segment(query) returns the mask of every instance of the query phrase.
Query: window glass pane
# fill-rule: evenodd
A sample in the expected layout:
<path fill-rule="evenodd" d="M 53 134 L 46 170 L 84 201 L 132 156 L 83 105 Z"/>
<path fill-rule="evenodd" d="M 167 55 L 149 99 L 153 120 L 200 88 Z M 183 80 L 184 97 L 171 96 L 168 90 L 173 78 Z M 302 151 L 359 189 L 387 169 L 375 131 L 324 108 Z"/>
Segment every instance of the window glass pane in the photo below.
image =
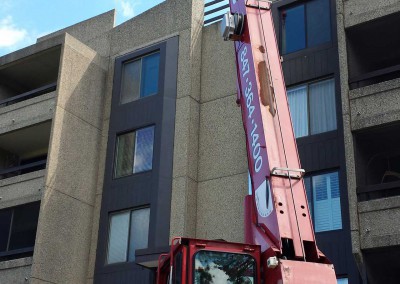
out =
<path fill-rule="evenodd" d="M 245 254 L 238 254 L 223 252 L 217 252 L 201 250 L 195 254 L 195 263 L 194 284 L 212 283 L 255 283 L 256 273 L 256 262 L 252 256 Z"/>
<path fill-rule="evenodd" d="M 328 131 L 334 130 L 337 128 L 336 119 L 335 92 L 334 79 L 330 79 L 312 84 L 311 83 L 309 88 L 310 104 L 310 120 L 311 134 L 316 134 Z"/>
<path fill-rule="evenodd" d="M 306 48 L 305 36 L 305 32 L 304 5 L 300 5 L 289 9 L 282 11 L 282 50 L 284 54 L 292 52 Z"/>
<path fill-rule="evenodd" d="M 330 7 L 329 0 L 315 0 L 313 1 L 307 2 L 306 6 L 307 22 L 307 46 L 309 47 L 316 46 L 323 43 L 329 42 L 331 39 L 330 14 Z"/>
<path fill-rule="evenodd" d="M 0 252 L 3 252 L 7 250 L 8 241 L 11 222 L 12 210 L 11 210 L 5 209 L 7 210 L 1 210 L 0 213 Z"/>
<path fill-rule="evenodd" d="M 117 136 L 117 146 L 115 160 L 115 176 L 116 178 L 125 176 L 133 174 L 133 164 L 134 150 L 135 132 L 131 132 L 121 135 Z"/>
<path fill-rule="evenodd" d="M 110 222 L 109 234 L 108 249 L 107 263 L 110 264 L 120 262 L 126 262 L 127 258 L 127 250 L 128 240 L 129 226 L 130 212 L 125 212 L 123 213 L 115 214 L 111 215 Z"/>
<path fill-rule="evenodd" d="M 133 173 L 136 173 L 152 169 L 153 152 L 154 136 L 154 126 L 146 128 L 137 131 L 136 137 L 134 162 Z"/>
<path fill-rule="evenodd" d="M 340 229 L 342 228 L 341 211 L 340 198 L 340 194 L 338 178 L 338 171 L 333 173 L 325 174 L 323 175 L 313 176 L 312 181 L 313 192 L 314 212 L 314 223 L 315 231 L 319 232 Z"/>
<path fill-rule="evenodd" d="M 148 247 L 149 222 L 150 218 L 150 208 L 143 208 L 145 209 L 134 210 L 131 214 L 130 234 L 129 249 L 129 261 L 135 261 L 135 249 L 143 249 Z"/>
<path fill-rule="evenodd" d="M 142 83 L 141 90 L 141 96 L 139 97 L 145 97 L 156 94 L 158 91 L 159 64 L 160 59 L 160 55 L 159 52 L 147 56 L 142 59 L 142 72 L 141 85 Z"/>
<path fill-rule="evenodd" d="M 299 87 L 291 88 L 287 90 L 287 93 L 290 110 L 291 117 L 294 131 L 296 138 L 306 136 L 308 135 L 308 116 L 307 93 L 307 86 L 301 86 Z"/>
<path fill-rule="evenodd" d="M 13 222 L 10 240 L 9 249 L 10 250 L 32 247 L 34 246 L 35 242 L 36 233 L 38 220 L 40 205 L 37 201 L 36 203 L 27 204 L 23 206 L 17 207 L 14 210 Z"/>
<path fill-rule="evenodd" d="M 122 104 L 126 103 L 131 102 L 138 99 L 140 95 L 140 81 L 141 71 L 140 73 L 141 67 L 141 59 L 123 64 L 122 70 L 121 93 L 120 103 Z"/>
<path fill-rule="evenodd" d="M 341 279 L 337 279 L 337 283 L 340 284 L 348 284 L 348 278 L 339 278 Z"/>

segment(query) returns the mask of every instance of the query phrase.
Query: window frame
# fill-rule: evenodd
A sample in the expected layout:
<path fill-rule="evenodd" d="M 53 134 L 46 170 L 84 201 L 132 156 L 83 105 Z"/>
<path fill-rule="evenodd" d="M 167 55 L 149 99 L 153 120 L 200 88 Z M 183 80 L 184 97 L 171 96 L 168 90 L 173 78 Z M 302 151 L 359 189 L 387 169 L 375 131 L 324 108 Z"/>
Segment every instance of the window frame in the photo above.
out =
<path fill-rule="evenodd" d="M 127 209 L 111 212 L 109 212 L 108 217 L 107 240 L 105 244 L 106 246 L 105 254 L 104 265 L 109 267 L 110 266 L 119 265 L 129 263 L 133 263 L 136 261 L 130 261 L 129 258 L 130 246 L 131 232 L 131 228 L 132 212 L 144 209 L 149 209 L 149 226 L 147 234 L 148 234 L 147 239 L 147 247 L 149 246 L 150 241 L 150 235 L 151 213 L 151 206 L 149 205 L 143 205 L 143 206 Z M 121 214 L 125 214 L 123 213 L 129 213 L 129 218 L 128 225 L 129 223 L 126 250 L 126 260 L 124 261 L 118 262 L 108 263 L 109 255 L 109 245 L 111 233 L 111 217 L 115 215 Z"/>
<path fill-rule="evenodd" d="M 344 220 L 342 200 L 342 184 L 340 178 L 340 169 L 338 168 L 334 168 L 336 169 L 332 169 L 321 171 L 320 171 L 309 173 L 304 177 L 304 179 L 308 178 L 310 180 L 311 192 L 311 196 L 307 196 L 307 190 L 304 181 L 304 187 L 308 204 L 309 211 L 313 225 L 314 233 L 317 234 L 321 234 L 335 232 L 344 230 Z M 339 199 L 340 203 L 341 223 L 341 228 L 339 229 L 335 229 L 317 232 L 315 229 L 315 219 L 314 198 L 314 190 L 312 182 L 312 178 L 316 176 L 327 175 L 325 174 L 330 174 L 333 173 L 337 173 L 338 177 L 339 189 L 339 195 L 340 193 Z M 311 200 L 311 205 L 309 201 L 309 200 Z"/>
<path fill-rule="evenodd" d="M 336 85 L 336 77 L 332 75 L 327 76 L 313 80 L 307 81 L 302 83 L 290 85 L 291 86 L 286 86 L 286 95 L 288 100 L 289 110 L 290 115 L 292 120 L 292 115 L 289 102 L 288 91 L 290 89 L 298 88 L 304 86 L 306 87 L 307 107 L 307 126 L 308 134 L 304 136 L 297 137 L 295 131 L 294 126 L 293 129 L 295 139 L 301 139 L 314 136 L 323 134 L 331 132 L 337 132 L 339 124 L 338 118 L 339 119 L 337 106 L 338 106 L 337 98 Z M 310 85 L 316 84 L 322 82 L 329 80 L 333 80 L 334 92 L 334 100 L 335 106 L 334 104 L 335 111 L 336 121 L 336 128 L 331 130 L 326 131 L 312 134 L 311 131 L 311 114 L 310 109 L 311 105 L 310 100 Z M 293 125 L 293 121 L 292 124 Z"/>
<path fill-rule="evenodd" d="M 166 48 L 165 41 L 145 48 L 141 48 L 137 50 L 134 50 L 126 54 L 116 57 L 114 67 L 113 91 L 112 106 L 112 111 L 113 111 L 120 107 L 123 107 L 140 102 L 150 100 L 155 97 L 163 96 L 164 90 L 165 65 L 166 61 Z M 157 92 L 156 94 L 137 99 L 126 103 L 121 103 L 121 96 L 124 64 L 125 64 L 142 58 L 155 53 L 159 53 L 159 61 L 158 84 Z"/>
<path fill-rule="evenodd" d="M 119 89 L 119 105 L 124 105 L 135 102 L 147 98 L 147 97 L 156 96 L 160 93 L 161 65 L 161 51 L 158 47 L 158 49 L 153 50 L 143 54 L 137 55 L 133 57 L 127 59 L 121 62 L 120 71 L 122 73 L 120 73 L 118 85 Z M 138 98 L 128 102 L 122 103 L 122 85 L 124 77 L 124 73 L 123 71 L 126 65 L 134 62 L 140 60 L 140 81 Z M 153 94 L 147 96 L 141 97 L 142 89 L 142 83 L 143 73 L 142 75 L 143 67 L 143 59 L 150 56 L 155 54 L 158 54 L 159 58 L 158 63 L 158 69 L 157 92 Z"/>
<path fill-rule="evenodd" d="M 2 209 L 0 211 L 11 211 L 11 214 L 9 228 L 7 243 L 7 246 L 5 251 L 0 252 L 0 261 L 21 258 L 27 256 L 27 255 L 32 256 L 34 249 L 36 239 L 38 220 L 37 221 L 36 226 L 35 239 L 33 243 L 33 246 L 29 246 L 17 249 L 13 249 L 11 250 L 9 249 L 11 241 L 12 231 L 14 225 L 14 220 L 15 210 L 25 207 L 25 206 L 37 204 L 38 205 L 37 218 L 38 219 L 39 219 L 40 211 L 40 201 L 34 201 L 36 202 L 32 202 L 19 205 Z"/>
<path fill-rule="evenodd" d="M 327 0 L 329 5 L 329 9 L 328 13 L 329 17 L 329 22 L 330 40 L 326 42 L 317 45 L 309 46 L 308 43 L 308 35 L 309 33 L 307 29 L 307 3 L 314 0 L 307 0 L 305 1 L 298 1 L 300 2 L 295 1 L 289 4 L 282 6 L 278 7 L 277 11 L 279 16 L 278 18 L 279 22 L 279 46 L 280 54 L 285 57 L 294 54 L 304 52 L 305 50 L 310 51 L 315 49 L 319 49 L 329 47 L 331 47 L 334 39 L 334 28 L 332 24 L 333 18 L 334 17 L 333 12 L 331 0 Z M 284 32 L 283 25 L 283 19 L 282 15 L 283 11 L 294 8 L 299 6 L 304 6 L 304 15 L 305 39 L 304 37 L 305 43 L 305 47 L 291 52 L 283 53 L 283 36 Z"/>
<path fill-rule="evenodd" d="M 203 253 L 207 253 L 207 252 L 219 254 L 224 254 L 241 255 L 245 255 L 247 256 L 254 261 L 254 269 L 253 276 L 254 274 L 253 280 L 254 280 L 253 284 L 258 284 L 258 280 L 257 275 L 258 272 L 257 261 L 253 255 L 243 252 L 244 253 L 234 252 L 228 252 L 210 249 L 203 249 L 196 251 L 192 256 L 192 280 L 194 284 L 196 281 L 196 258 L 198 254 Z"/>
<path fill-rule="evenodd" d="M 112 164 L 112 179 L 115 180 L 130 177 L 148 172 L 150 172 L 153 170 L 154 160 L 154 148 L 156 136 L 156 126 L 155 124 L 152 124 L 141 127 L 127 130 L 122 132 L 116 133 L 115 140 L 114 150 Z M 118 146 L 118 137 L 127 134 L 134 132 L 135 132 L 135 139 L 132 151 L 134 156 L 133 158 L 132 171 L 133 171 L 136 148 L 136 132 L 147 128 L 150 128 L 153 127 L 153 144 L 152 149 L 153 149 L 151 161 L 152 165 L 151 169 L 146 170 L 138 172 L 133 172 L 132 173 L 128 175 L 118 176 L 116 174 L 117 168 Z"/>

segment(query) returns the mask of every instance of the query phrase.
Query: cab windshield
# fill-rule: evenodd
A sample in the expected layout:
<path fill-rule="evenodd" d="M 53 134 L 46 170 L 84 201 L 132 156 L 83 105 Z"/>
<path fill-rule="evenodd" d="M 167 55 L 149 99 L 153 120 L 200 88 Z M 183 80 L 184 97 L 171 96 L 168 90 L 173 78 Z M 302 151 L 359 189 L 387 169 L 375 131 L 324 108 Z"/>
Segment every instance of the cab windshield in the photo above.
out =
<path fill-rule="evenodd" d="M 195 264 L 194 283 L 197 284 L 226 284 L 224 283 L 233 284 L 254 284 L 256 281 L 256 261 L 252 256 L 245 254 L 239 254 L 223 252 L 207 251 L 203 250 L 196 253 L 195 256 Z"/>

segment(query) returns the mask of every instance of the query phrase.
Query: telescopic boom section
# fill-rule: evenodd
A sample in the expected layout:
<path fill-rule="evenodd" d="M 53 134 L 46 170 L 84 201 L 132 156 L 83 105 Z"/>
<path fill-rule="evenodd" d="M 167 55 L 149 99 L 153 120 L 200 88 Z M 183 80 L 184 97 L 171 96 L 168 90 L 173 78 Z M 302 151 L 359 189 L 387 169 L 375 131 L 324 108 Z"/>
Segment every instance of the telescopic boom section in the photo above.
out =
<path fill-rule="evenodd" d="M 302 177 L 305 171 L 301 169 L 291 121 L 280 59 L 269 1 L 255 0 L 230 0 L 230 7 L 231 13 L 225 15 L 222 25 L 222 32 L 225 40 L 234 40 L 236 56 L 238 83 L 238 96 L 237 101 L 241 108 L 246 138 L 246 143 L 252 188 L 252 196 L 247 198 L 245 203 L 246 209 L 246 242 L 260 245 L 266 259 L 270 260 L 270 267 L 296 262 L 291 271 L 308 271 L 304 264 L 323 264 L 325 269 L 318 268 L 319 272 L 325 271 L 323 283 L 336 283 L 333 267 L 322 253 L 317 248 L 308 206 L 304 184 Z M 320 283 L 318 282 L 297 282 L 299 278 L 294 282 L 282 282 L 285 283 Z M 284 259 L 277 263 L 276 259 Z"/>

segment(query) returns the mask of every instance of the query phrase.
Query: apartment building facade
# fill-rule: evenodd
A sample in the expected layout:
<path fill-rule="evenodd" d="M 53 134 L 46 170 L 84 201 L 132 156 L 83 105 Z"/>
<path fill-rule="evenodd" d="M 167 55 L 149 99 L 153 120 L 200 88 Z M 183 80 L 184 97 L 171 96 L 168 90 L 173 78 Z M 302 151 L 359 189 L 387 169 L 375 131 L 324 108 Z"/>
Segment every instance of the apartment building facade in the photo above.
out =
<path fill-rule="evenodd" d="M 363 1 L 352 0 L 350 1 L 337 1 L 338 42 L 341 77 L 341 86 L 342 108 L 346 163 L 352 249 L 364 280 L 370 283 L 396 283 L 400 277 L 398 260 L 399 250 L 399 226 L 398 217 L 400 204 L 399 193 L 399 127 L 400 118 L 399 114 L 400 106 L 399 88 L 400 86 L 398 66 L 400 41 L 397 35 L 399 31 L 400 5 L 399 1 L 375 1 L 367 4 Z"/>
<path fill-rule="evenodd" d="M 236 104 L 236 73 L 232 42 L 223 42 L 219 33 L 219 22 L 204 27 L 204 1 L 169 0 L 118 26 L 114 26 L 114 10 L 38 39 L 36 44 L 4 56 L 0 61 L 0 283 L 153 283 L 154 273 L 136 264 L 155 265 L 159 254 L 168 251 L 169 240 L 175 236 L 182 236 L 243 242 L 243 201 L 247 191 L 247 160 L 240 111 Z M 308 171 L 305 180 L 319 248 L 334 262 L 339 283 L 375 283 L 385 270 L 387 283 L 396 278 L 396 263 L 379 262 L 379 258 L 395 259 L 397 240 L 395 217 L 398 213 L 395 176 L 397 160 L 389 155 L 390 168 L 382 170 L 388 180 L 379 185 L 365 183 L 370 159 L 375 157 L 383 149 L 396 154 L 396 124 L 400 107 L 396 92 L 397 86 L 396 69 L 388 63 L 397 58 L 392 49 L 398 42 L 390 43 L 382 56 L 394 56 L 363 64 L 366 57 L 377 57 L 381 46 L 372 51 L 360 52 L 367 42 L 363 34 L 372 27 L 378 30 L 385 25 L 394 25 L 400 8 L 396 1 L 379 1 L 366 6 L 359 1 L 312 0 L 308 1 L 285 0 L 274 3 L 273 10 L 291 111 L 302 165 Z M 380 61 L 390 73 L 376 73 Z M 378 32 L 375 40 L 383 40 Z M 380 136 L 386 142 L 380 145 Z"/>

